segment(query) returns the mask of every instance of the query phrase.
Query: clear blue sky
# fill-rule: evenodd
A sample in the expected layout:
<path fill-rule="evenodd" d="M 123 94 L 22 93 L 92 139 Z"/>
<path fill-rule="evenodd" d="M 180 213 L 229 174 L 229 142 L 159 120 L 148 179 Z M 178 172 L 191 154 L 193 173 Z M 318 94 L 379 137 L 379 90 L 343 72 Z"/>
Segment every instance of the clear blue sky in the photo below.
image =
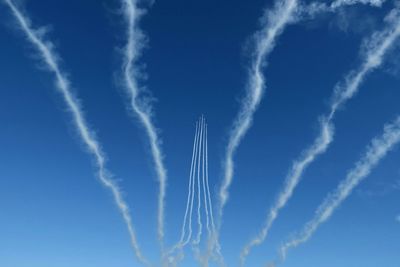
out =
<path fill-rule="evenodd" d="M 72 125 L 71 119 L 59 94 L 55 91 L 52 76 L 42 69 L 35 51 L 16 28 L 14 19 L 4 4 L 0 7 L 0 267 L 118 267 L 139 266 L 133 256 L 125 228 L 108 192 L 96 180 L 92 163 Z M 265 7 L 271 7 L 272 1 L 171 0 L 155 2 L 140 24 L 148 38 L 148 44 L 140 61 L 147 77 L 141 83 L 146 86 L 154 98 L 155 123 L 160 130 L 169 178 L 167 195 L 166 240 L 170 245 L 177 241 L 186 202 L 186 193 L 195 122 L 202 113 L 208 120 L 210 180 L 214 197 L 222 175 L 222 160 L 230 126 L 238 111 L 240 97 L 244 95 L 249 59 L 249 38 L 259 27 L 258 20 Z M 267 89 L 253 125 L 236 153 L 236 171 L 221 233 L 221 244 L 229 266 L 236 266 L 240 249 L 259 229 L 291 163 L 318 133 L 318 116 L 328 110 L 328 102 L 334 86 L 346 73 L 360 63 L 359 50 L 361 40 L 383 25 L 382 19 L 393 4 L 389 2 L 380 9 L 357 6 L 341 10 L 339 14 L 322 16 L 315 20 L 290 26 L 280 38 L 265 70 Z M 131 207 L 139 240 L 146 256 L 154 260 L 159 256 L 156 235 L 156 196 L 158 188 L 145 134 L 128 110 L 127 103 L 118 80 L 121 62 L 120 49 L 124 43 L 124 24 L 118 11 L 119 1 L 109 0 L 30 1 L 24 4 L 35 25 L 50 26 L 49 38 L 53 41 L 84 108 L 87 119 L 96 132 L 108 157 L 108 166 L 118 180 Z M 400 151 L 396 150 L 389 154 L 367 179 L 308 243 L 293 251 L 284 266 L 291 267 L 381 267 L 398 267 L 400 263 L 400 224 L 396 218 L 400 213 Z M 384 123 L 391 121 L 400 111 L 399 55 L 397 51 L 388 56 L 383 67 L 368 76 L 359 93 L 336 117 L 336 138 L 330 149 L 309 168 L 288 207 L 282 212 L 265 244 L 255 249 L 248 259 L 248 266 L 256 267 L 275 257 L 278 245 L 306 222 L 327 193 L 333 189 L 360 156 L 370 139 L 380 133 Z M 188 262 L 185 266 L 198 266 Z"/>

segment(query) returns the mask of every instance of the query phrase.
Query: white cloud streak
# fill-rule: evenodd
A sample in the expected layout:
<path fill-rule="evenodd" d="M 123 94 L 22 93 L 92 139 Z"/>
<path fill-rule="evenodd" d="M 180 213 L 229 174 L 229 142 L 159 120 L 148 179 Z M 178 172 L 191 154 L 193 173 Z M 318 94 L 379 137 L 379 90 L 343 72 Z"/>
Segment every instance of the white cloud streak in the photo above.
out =
<path fill-rule="evenodd" d="M 158 214 L 157 218 L 158 226 L 158 237 L 163 254 L 163 242 L 165 233 L 164 230 L 165 204 L 167 181 L 167 172 L 163 162 L 163 156 L 160 139 L 158 135 L 157 130 L 152 121 L 152 114 L 150 104 L 146 101 L 139 97 L 141 90 L 138 85 L 137 78 L 138 73 L 134 70 L 143 45 L 143 36 L 138 26 L 139 20 L 143 12 L 138 8 L 136 0 L 121 0 L 123 7 L 124 16 L 127 24 L 127 43 L 124 50 L 124 57 L 123 76 L 125 84 L 130 100 L 130 107 L 137 116 L 140 122 L 144 128 L 149 139 L 151 151 L 158 180 L 159 185 L 158 204 Z"/>
<path fill-rule="evenodd" d="M 4 2 L 10 9 L 21 29 L 25 34 L 28 40 L 38 51 L 42 59 L 50 71 L 55 75 L 56 87 L 61 94 L 72 116 L 75 127 L 81 139 L 94 159 L 97 167 L 98 175 L 99 180 L 105 187 L 111 191 L 115 202 L 122 216 L 128 230 L 132 247 L 137 258 L 144 266 L 151 266 L 149 262 L 144 257 L 139 246 L 133 225 L 131 215 L 127 204 L 123 198 L 122 194 L 114 180 L 111 177 L 105 166 L 106 157 L 100 146 L 99 142 L 85 120 L 83 112 L 78 100 L 72 92 L 67 75 L 61 69 L 58 62 L 58 56 L 54 51 L 52 43 L 44 39 L 43 32 L 32 27 L 30 20 L 27 16 L 23 14 L 11 0 L 4 0 Z"/>
<path fill-rule="evenodd" d="M 208 204 L 208 208 L 210 215 L 210 217 L 211 231 L 213 235 L 215 232 L 215 222 L 213 212 L 213 208 L 210 191 L 209 184 L 209 180 L 208 161 L 208 136 L 207 123 L 206 125 L 205 134 L 206 132 L 205 139 L 205 151 L 206 157 L 205 161 L 206 167 L 206 184 L 207 194 Z"/>
<path fill-rule="evenodd" d="M 203 224 L 202 225 L 201 208 L 201 202 L 202 204 L 201 195 L 201 178 L 202 156 L 204 152 L 203 147 L 205 146 L 203 145 L 204 139 L 204 119 L 205 118 L 201 117 L 200 122 L 200 135 L 199 152 L 198 157 L 199 157 L 197 169 L 197 218 L 198 230 L 196 238 L 193 242 L 193 245 L 197 246 L 200 242 L 201 240 Z"/>
<path fill-rule="evenodd" d="M 208 251 L 213 251 L 215 247 L 218 247 L 219 230 L 221 227 L 224 208 L 228 200 L 230 187 L 233 179 L 234 171 L 234 155 L 243 138 L 251 126 L 254 114 L 260 103 L 265 90 L 265 79 L 262 72 L 264 67 L 267 63 L 267 57 L 272 51 L 276 44 L 276 39 L 280 36 L 287 25 L 293 21 L 298 3 L 298 0 L 284 0 L 275 2 L 273 10 L 264 12 L 262 25 L 262 29 L 255 34 L 255 46 L 254 55 L 249 72 L 248 84 L 245 97 L 241 100 L 241 108 L 234 122 L 230 131 L 227 147 L 225 152 L 224 169 L 224 175 L 218 196 L 217 215 L 217 228 L 215 233 L 209 243 Z"/>
<path fill-rule="evenodd" d="M 311 4 L 307 5 L 302 8 L 302 16 L 310 16 L 312 17 L 319 14 L 326 12 L 334 12 L 338 10 L 338 9 L 342 7 L 349 6 L 357 4 L 361 4 L 368 5 L 376 7 L 380 7 L 386 0 L 337 0 L 330 3 L 332 4 L 328 4 L 321 2 L 312 2 Z"/>
<path fill-rule="evenodd" d="M 169 251 L 166 256 L 168 256 L 168 262 L 164 261 L 164 266 L 176 266 L 185 257 L 184 248 L 190 241 L 194 253 L 201 266 L 205 265 L 204 257 L 202 257 L 200 248 L 201 240 L 203 233 L 203 220 L 206 222 L 206 229 L 209 237 L 213 234 L 215 230 L 211 199 L 208 180 L 208 160 L 207 127 L 204 116 L 202 116 L 196 125 L 196 130 L 191 167 L 186 208 L 181 231 L 181 238 Z M 193 230 L 192 222 L 193 216 L 193 209 L 195 201 L 197 205 L 197 234 L 192 238 Z M 206 217 L 205 219 L 202 218 L 202 213 L 204 213 Z M 186 233 L 186 228 L 189 228 L 187 236 Z"/>
<path fill-rule="evenodd" d="M 280 248 L 280 251 L 283 261 L 286 257 L 289 249 L 294 248 L 303 243 L 307 242 L 319 227 L 322 224 L 327 221 L 342 203 L 353 191 L 356 186 L 365 179 L 386 155 L 390 151 L 400 142 L 400 116 L 393 123 L 385 125 L 383 135 L 375 138 L 374 138 L 363 156 L 347 174 L 346 178 L 339 184 L 335 191 L 330 194 L 326 198 L 316 211 L 314 218 L 307 223 L 301 232 L 289 241 L 283 244 Z"/>
<path fill-rule="evenodd" d="M 198 159 L 198 154 L 200 139 L 200 124 L 201 123 L 197 122 L 194 140 L 190 172 L 189 176 L 188 193 L 186 207 L 181 230 L 181 235 L 180 239 L 168 252 L 164 257 L 163 266 L 175 266 L 185 257 L 183 249 L 191 240 L 193 231 L 192 226 L 193 208 L 194 204 L 195 186 L 196 181 L 195 180 L 197 163 Z M 188 228 L 188 233 L 186 237 L 186 228 Z M 174 253 L 177 251 L 176 256 Z"/>
<path fill-rule="evenodd" d="M 253 116 L 259 105 L 264 92 L 265 84 L 262 70 L 266 63 L 266 58 L 272 51 L 275 46 L 277 37 L 281 34 L 286 26 L 293 20 L 297 5 L 297 0 L 287 0 L 277 2 L 273 10 L 265 12 L 265 22 L 262 29 L 255 36 L 256 43 L 255 54 L 249 74 L 249 83 L 246 94 L 241 104 L 242 105 L 238 115 L 235 120 L 232 127 L 225 155 L 224 178 L 219 194 L 220 202 L 220 208 L 219 213 L 221 214 L 224 207 L 228 199 L 230 186 L 234 175 L 234 164 L 233 157 L 241 141 L 252 124 Z"/>
<path fill-rule="evenodd" d="M 241 252 L 240 259 L 242 265 L 253 247 L 262 244 L 267 237 L 270 230 L 280 211 L 288 202 L 301 179 L 304 172 L 309 165 L 320 155 L 326 151 L 333 139 L 334 132 L 332 121 L 337 110 L 341 107 L 358 92 L 360 86 L 368 73 L 380 66 L 386 53 L 400 34 L 400 18 L 398 10 L 394 9 L 387 17 L 386 20 L 389 25 L 382 31 L 374 33 L 371 38 L 367 39 L 363 44 L 362 49 L 363 62 L 360 68 L 352 71 L 345 77 L 344 82 L 338 84 L 335 88 L 330 108 L 330 112 L 328 116 L 322 118 L 320 126 L 320 133 L 313 145 L 302 153 L 299 159 L 294 162 L 285 180 L 284 186 L 268 213 L 262 230 L 248 243 L 244 247 Z"/>

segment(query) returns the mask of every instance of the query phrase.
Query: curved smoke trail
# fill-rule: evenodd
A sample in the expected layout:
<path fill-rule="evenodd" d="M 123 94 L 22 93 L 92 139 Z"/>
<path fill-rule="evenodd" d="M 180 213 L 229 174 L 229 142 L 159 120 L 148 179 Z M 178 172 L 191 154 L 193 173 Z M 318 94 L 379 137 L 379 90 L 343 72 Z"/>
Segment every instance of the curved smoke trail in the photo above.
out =
<path fill-rule="evenodd" d="M 207 195 L 209 207 L 208 207 L 210 215 L 211 227 L 213 234 L 215 231 L 215 225 L 214 221 L 213 208 L 210 191 L 209 184 L 208 159 L 208 136 L 207 123 L 206 125 L 206 131 L 205 129 L 206 134 L 205 139 L 206 144 L 205 151 L 206 157 L 205 161 L 206 165 L 206 181 Z"/>
<path fill-rule="evenodd" d="M 202 226 L 201 211 L 201 168 L 202 154 L 204 153 L 203 149 L 204 135 L 204 117 L 201 117 L 200 124 L 200 135 L 199 152 L 198 157 L 199 157 L 197 169 L 197 198 L 197 218 L 198 230 L 196 238 L 193 242 L 193 245 L 198 246 L 201 240 L 201 239 L 203 224 Z"/>
<path fill-rule="evenodd" d="M 267 63 L 267 58 L 275 46 L 277 37 L 281 34 L 286 26 L 294 20 L 295 15 L 298 2 L 297 0 L 285 0 L 281 1 L 277 1 L 272 11 L 268 11 L 264 13 L 265 21 L 262 28 L 255 36 L 255 46 L 254 57 L 251 64 L 251 68 L 249 74 L 249 79 L 245 97 L 242 99 L 241 108 L 232 126 L 225 154 L 224 169 L 224 177 L 218 194 L 219 202 L 217 208 L 217 226 L 216 231 L 209 243 L 208 251 L 213 251 L 216 246 L 218 246 L 219 232 L 222 222 L 223 210 L 228 200 L 230 187 L 233 179 L 234 171 L 234 162 L 233 157 L 241 141 L 249 129 L 252 123 L 254 114 L 258 107 L 263 96 L 265 87 L 264 76 L 262 72 L 263 68 Z"/>
<path fill-rule="evenodd" d="M 199 128 L 198 123 L 196 123 L 196 128 L 194 141 L 193 146 L 193 148 L 191 166 L 189 178 L 188 193 L 187 201 L 185 213 L 183 221 L 183 225 L 181 231 L 181 236 L 180 240 L 178 244 L 180 244 L 184 245 L 188 243 L 188 241 L 183 242 L 185 241 L 187 218 L 189 209 L 191 201 L 192 191 L 192 183 L 194 182 L 192 178 L 193 177 L 193 173 L 194 167 L 196 163 L 197 157 L 197 147 Z M 192 234 L 192 230 L 190 226 L 189 237 L 188 239 L 189 241 Z M 192 214 L 190 214 L 191 218 Z"/>
<path fill-rule="evenodd" d="M 364 180 L 386 155 L 391 150 L 400 142 L 400 115 L 392 124 L 385 125 L 383 134 L 379 137 L 374 138 L 371 142 L 362 158 L 356 163 L 354 168 L 348 172 L 346 177 L 331 194 L 330 193 L 316 211 L 313 219 L 308 222 L 300 233 L 289 241 L 283 244 L 280 248 L 282 259 L 285 260 L 288 250 L 308 241 L 318 228 L 322 224 L 327 221 L 341 204 L 352 192 L 357 185 Z"/>
<path fill-rule="evenodd" d="M 192 158 L 189 178 L 188 193 L 185 213 L 181 230 L 181 235 L 180 239 L 169 251 L 166 256 L 168 256 L 168 262 L 163 261 L 164 266 L 170 266 L 168 265 L 176 266 L 184 257 L 184 253 L 183 248 L 191 241 L 193 231 L 192 224 L 193 211 L 195 191 L 196 178 L 196 174 L 199 158 L 200 151 L 201 133 L 201 121 L 196 122 L 196 128 L 193 147 Z M 188 227 L 188 234 L 186 238 L 186 227 Z M 177 255 L 172 255 L 177 251 Z"/>
<path fill-rule="evenodd" d="M 70 83 L 67 78 L 65 73 L 60 68 L 58 62 L 58 57 L 53 50 L 53 46 L 49 41 L 45 40 L 41 31 L 33 28 L 28 17 L 22 14 L 11 0 L 3 0 L 8 5 L 19 24 L 21 30 L 25 33 L 28 40 L 38 51 L 43 60 L 51 72 L 55 75 L 56 87 L 62 95 L 72 117 L 77 131 L 81 139 L 94 159 L 98 170 L 98 177 L 102 184 L 111 191 L 115 202 L 122 216 L 128 230 L 132 247 L 138 260 L 145 266 L 151 266 L 142 254 L 137 240 L 130 213 L 128 206 L 122 196 L 121 192 L 105 166 L 105 155 L 98 141 L 95 137 L 92 131 L 85 120 L 82 109 L 78 102 L 77 98 L 71 93 Z"/>
<path fill-rule="evenodd" d="M 375 7 L 381 7 L 382 5 L 386 0 L 337 0 L 329 4 L 325 4 L 327 3 L 317 1 L 303 7 L 302 14 L 302 16 L 310 16 L 312 17 L 321 13 L 328 12 L 334 12 L 338 10 L 339 8 L 352 5 L 359 4 L 369 5 Z"/>
<path fill-rule="evenodd" d="M 202 179 L 203 193 L 204 203 L 206 218 L 206 227 L 209 238 L 211 236 L 210 219 L 209 211 L 208 194 L 207 196 L 208 185 L 208 181 L 206 181 L 206 179 L 208 180 L 208 168 L 206 174 L 206 161 L 207 141 L 206 136 L 207 138 L 207 126 L 205 122 L 204 124 L 204 133 L 203 137 L 204 141 L 203 140 L 202 167 Z"/>
<path fill-rule="evenodd" d="M 164 225 L 165 201 L 167 181 L 167 173 L 163 161 L 163 155 L 158 134 L 151 117 L 151 108 L 148 102 L 139 99 L 140 89 L 137 83 L 137 72 L 134 71 L 135 64 L 140 54 L 141 47 L 142 35 L 138 27 L 138 21 L 142 13 L 140 9 L 138 8 L 136 0 L 122 0 L 125 19 L 127 23 L 127 43 L 125 47 L 124 56 L 125 63 L 123 68 L 125 85 L 130 98 L 130 105 L 132 110 L 136 114 L 145 130 L 150 142 L 151 151 L 159 184 L 158 207 L 158 215 L 157 219 L 158 223 L 158 237 L 163 254 Z"/>
<path fill-rule="evenodd" d="M 364 61 L 360 68 L 349 73 L 345 78 L 343 83 L 339 83 L 335 88 L 330 108 L 330 112 L 328 116 L 323 118 L 321 122 L 321 131 L 314 144 L 309 148 L 303 152 L 299 159 L 294 162 L 285 180 L 285 184 L 283 189 L 278 195 L 277 199 L 271 208 L 267 216 L 264 226 L 258 235 L 249 242 L 243 249 L 241 253 L 240 258 L 242 265 L 253 247 L 261 244 L 267 237 L 273 223 L 276 219 L 280 210 L 284 207 L 291 197 L 305 170 L 318 156 L 326 151 L 333 138 L 333 128 L 332 121 L 337 110 L 358 92 L 360 86 L 368 73 L 380 66 L 386 53 L 391 47 L 400 34 L 400 17 L 399 12 L 396 8 L 385 18 L 389 25 L 382 31 L 374 33 L 371 38 L 365 41 L 362 48 L 363 51 Z"/>

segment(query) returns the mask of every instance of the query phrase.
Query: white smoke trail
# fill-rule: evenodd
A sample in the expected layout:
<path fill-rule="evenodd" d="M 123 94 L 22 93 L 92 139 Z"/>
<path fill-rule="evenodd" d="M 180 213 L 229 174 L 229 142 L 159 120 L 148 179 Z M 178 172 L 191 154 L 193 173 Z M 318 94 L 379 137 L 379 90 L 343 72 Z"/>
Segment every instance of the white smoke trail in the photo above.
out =
<path fill-rule="evenodd" d="M 318 156 L 326 151 L 333 138 L 333 128 L 332 121 L 337 110 L 356 94 L 366 75 L 374 69 L 380 66 L 386 53 L 400 34 L 400 16 L 398 10 L 394 9 L 386 19 L 389 25 L 383 31 L 375 33 L 363 44 L 364 54 L 364 62 L 358 70 L 350 72 L 346 77 L 344 82 L 337 85 L 334 90 L 333 102 L 331 103 L 329 116 L 321 121 L 321 129 L 320 134 L 313 145 L 302 153 L 299 159 L 294 162 L 285 180 L 285 184 L 283 190 L 278 194 L 278 198 L 271 208 L 267 216 L 264 226 L 258 235 L 254 238 L 243 248 L 240 256 L 240 260 L 242 265 L 253 247 L 261 244 L 267 237 L 273 223 L 276 219 L 280 210 L 284 207 L 291 197 L 305 170 Z"/>
<path fill-rule="evenodd" d="M 266 66 L 266 59 L 275 46 L 276 39 L 283 31 L 287 24 L 293 20 L 297 5 L 297 0 L 284 0 L 276 3 L 273 10 L 265 14 L 266 20 L 261 31 L 256 34 L 256 42 L 255 55 L 249 75 L 249 85 L 247 89 L 246 95 L 242 102 L 242 106 L 230 132 L 230 136 L 225 156 L 225 170 L 223 182 L 219 194 L 220 201 L 219 206 L 219 217 L 221 217 L 224 207 L 228 199 L 229 192 L 229 188 L 232 182 L 234 171 L 234 166 L 233 157 L 242 139 L 250 127 L 252 122 L 254 113 L 258 107 L 264 92 L 264 77 L 262 73 L 263 66 Z"/>
<path fill-rule="evenodd" d="M 32 27 L 30 20 L 27 16 L 23 14 L 11 0 L 3 0 L 10 9 L 15 17 L 22 31 L 25 33 L 28 40 L 38 51 L 42 59 L 49 69 L 55 75 L 56 87 L 62 95 L 67 105 L 72 116 L 77 131 L 81 139 L 94 159 L 98 170 L 98 177 L 102 184 L 110 190 L 114 198 L 114 200 L 122 216 L 128 230 L 132 247 L 137 258 L 144 266 L 151 266 L 149 262 L 143 256 L 137 240 L 130 213 L 128 206 L 122 196 L 122 194 L 117 185 L 105 167 L 105 155 L 98 141 L 85 120 L 82 109 L 77 99 L 71 91 L 70 84 L 66 74 L 62 71 L 58 63 L 58 56 L 53 50 L 53 45 L 48 41 L 44 39 L 43 32 Z"/>
<path fill-rule="evenodd" d="M 368 5 L 376 7 L 380 7 L 386 0 L 337 0 L 330 3 L 332 4 L 328 4 L 321 2 L 314 2 L 308 5 L 304 6 L 302 12 L 302 16 L 310 16 L 312 17 L 319 14 L 327 12 L 333 12 L 337 11 L 341 7 L 353 5 L 360 4 Z"/>
<path fill-rule="evenodd" d="M 233 179 L 234 171 L 234 162 L 233 157 L 241 141 L 249 129 L 252 123 L 254 114 L 259 105 L 265 89 L 264 76 L 262 72 L 263 68 L 267 63 L 267 58 L 275 46 L 277 37 L 281 34 L 286 26 L 294 20 L 295 15 L 298 2 L 297 0 L 285 0 L 281 1 L 276 1 L 275 5 L 272 11 L 266 11 L 263 17 L 265 20 L 260 31 L 255 36 L 255 49 L 250 71 L 248 85 L 246 95 L 241 102 L 241 108 L 232 126 L 225 154 L 224 167 L 224 177 L 218 194 L 219 201 L 217 209 L 217 228 L 212 240 L 210 240 L 208 250 L 213 251 L 219 239 L 219 232 L 222 223 L 223 211 L 229 196 L 229 190 Z"/>
<path fill-rule="evenodd" d="M 276 219 L 280 210 L 284 207 L 292 195 L 294 190 L 300 181 L 303 172 L 315 159 L 318 155 L 326 151 L 333 138 L 333 127 L 330 122 L 325 119 L 322 119 L 320 124 L 320 134 L 313 145 L 302 153 L 300 159 L 295 161 L 290 171 L 285 180 L 285 183 L 282 191 L 280 192 L 276 201 L 268 213 L 264 226 L 258 235 L 249 242 L 242 250 L 240 256 L 241 266 L 243 266 L 248 255 L 253 247 L 261 244 L 266 238 L 272 225 Z"/>
<path fill-rule="evenodd" d="M 204 203 L 206 218 L 206 227 L 208 235 L 209 238 L 211 235 L 210 221 L 208 196 L 207 192 L 208 188 L 208 181 L 206 181 L 208 174 L 208 169 L 206 174 L 206 161 L 207 141 L 206 137 L 207 135 L 207 126 L 205 122 L 204 124 L 204 132 L 203 136 L 204 142 L 203 140 L 202 167 L 202 179 L 203 193 Z"/>
<path fill-rule="evenodd" d="M 199 153 L 198 155 L 199 157 L 197 169 L 197 198 L 198 196 L 197 203 L 197 218 L 198 230 L 196 239 L 193 241 L 193 245 L 197 247 L 201 240 L 201 239 L 203 224 L 202 226 L 201 209 L 201 178 L 200 180 L 201 174 L 201 163 L 203 151 L 204 131 L 203 133 L 204 127 L 204 117 L 201 117 L 200 123 L 201 127 L 200 134 Z"/>
<path fill-rule="evenodd" d="M 199 130 L 199 126 L 197 122 L 196 124 L 196 128 L 194 141 L 193 146 L 192 158 L 190 172 L 188 190 L 188 194 L 186 208 L 181 233 L 181 237 L 179 243 L 180 244 L 184 244 L 185 232 L 187 222 L 187 218 L 190 205 L 190 201 L 192 193 L 191 189 L 193 181 L 192 177 L 193 177 L 194 166 L 196 163 L 196 159 L 195 161 L 197 154 L 197 143 Z M 191 233 L 189 233 L 189 236 L 191 236 Z"/>
<path fill-rule="evenodd" d="M 151 151 L 159 183 L 158 206 L 158 215 L 157 219 L 158 223 L 158 237 L 163 253 L 164 225 L 165 201 L 167 181 L 167 173 L 163 161 L 163 154 L 161 149 L 160 140 L 155 127 L 152 121 L 151 114 L 151 108 L 148 101 L 139 100 L 140 89 L 137 82 L 137 72 L 134 70 L 136 62 L 139 56 L 142 45 L 141 42 L 143 38 L 138 26 L 138 21 L 142 13 L 140 9 L 138 8 L 136 0 L 121 0 L 123 7 L 125 19 L 127 23 L 127 43 L 125 47 L 124 56 L 125 63 L 123 68 L 125 85 L 130 98 L 130 104 L 131 108 L 137 116 L 145 130 L 150 142 Z"/>
<path fill-rule="evenodd" d="M 195 188 L 196 180 L 195 180 L 197 169 L 199 157 L 198 156 L 200 148 L 200 135 L 201 125 L 199 120 L 196 124 L 196 129 L 194 141 L 192 159 L 189 179 L 188 194 L 187 203 L 181 231 L 181 237 L 179 241 L 170 249 L 168 253 L 169 257 L 168 259 L 168 263 L 164 262 L 164 265 L 169 266 L 169 265 L 176 266 L 178 262 L 184 258 L 184 253 L 183 248 L 191 241 L 193 231 L 192 226 L 193 209 L 194 203 Z M 186 226 L 189 228 L 187 237 L 185 239 L 186 233 Z M 172 255 L 177 251 L 177 255 Z"/>
<path fill-rule="evenodd" d="M 205 150 L 206 158 L 205 163 L 206 161 L 206 181 L 207 195 L 209 207 L 210 216 L 212 232 L 214 233 L 215 231 L 215 225 L 213 213 L 213 208 L 209 186 L 209 181 L 208 162 L 208 136 L 207 123 L 206 126 L 206 131 L 205 129 L 206 134 L 205 139 L 206 145 Z"/>
<path fill-rule="evenodd" d="M 196 148 L 196 153 L 195 158 L 194 169 L 192 179 L 192 189 L 191 187 L 192 194 L 191 198 L 190 209 L 189 224 L 190 234 L 187 239 L 184 243 L 184 246 L 189 243 L 192 235 L 193 230 L 192 227 L 192 218 L 194 205 L 195 187 L 196 180 L 195 179 L 197 167 L 198 163 L 196 162 L 199 160 L 198 156 L 198 152 L 200 149 L 200 122 L 198 122 L 199 126 L 197 143 Z"/>
<path fill-rule="evenodd" d="M 374 138 L 361 159 L 356 163 L 354 168 L 348 172 L 346 178 L 338 186 L 335 191 L 330 194 L 326 198 L 316 211 L 313 219 L 308 222 L 300 233 L 292 239 L 281 246 L 280 250 L 283 261 L 286 258 L 288 250 L 308 241 L 318 228 L 322 224 L 327 221 L 346 198 L 352 193 L 353 189 L 369 175 L 373 168 L 377 166 L 380 161 L 385 157 L 387 153 L 395 147 L 400 141 L 400 115 L 392 124 L 385 125 L 383 134 L 381 136 Z"/>

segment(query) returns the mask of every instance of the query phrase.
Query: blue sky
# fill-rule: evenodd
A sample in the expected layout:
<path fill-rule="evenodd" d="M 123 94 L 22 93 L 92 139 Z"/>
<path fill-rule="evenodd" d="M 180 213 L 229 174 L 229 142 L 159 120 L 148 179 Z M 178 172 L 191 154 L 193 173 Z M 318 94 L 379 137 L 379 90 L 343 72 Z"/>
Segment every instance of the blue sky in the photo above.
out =
<path fill-rule="evenodd" d="M 74 128 L 64 103 L 54 87 L 52 75 L 43 69 L 37 54 L 17 28 L 8 8 L 3 3 L 0 7 L 0 123 L 0 266 L 14 267 L 113 266 L 140 266 L 133 256 L 125 228 L 108 191 L 97 182 L 92 162 Z M 208 121 L 210 180 L 215 199 L 223 173 L 223 158 L 229 130 L 240 106 L 240 99 L 244 95 L 251 50 L 250 36 L 260 28 L 259 19 L 264 9 L 272 7 L 273 1 L 174 1 L 155 1 L 141 21 L 141 26 L 149 41 L 140 60 L 143 76 L 142 82 L 154 98 L 154 121 L 160 132 L 169 178 L 166 203 L 166 243 L 170 245 L 177 241 L 184 212 L 195 122 L 202 113 Z M 380 8 L 362 6 L 346 7 L 335 14 L 319 16 L 313 20 L 289 26 L 279 39 L 264 71 L 266 79 L 266 93 L 254 119 L 254 123 L 238 149 L 235 158 L 236 170 L 221 230 L 222 251 L 229 266 L 237 266 L 239 250 L 261 227 L 265 214 L 281 187 L 288 168 L 301 151 L 313 141 L 318 131 L 318 117 L 327 111 L 330 97 L 335 84 L 361 62 L 359 50 L 362 39 L 384 26 L 382 20 L 394 4 L 390 0 Z M 146 137 L 137 119 L 130 113 L 120 80 L 121 52 L 125 40 L 124 23 L 119 10 L 119 1 L 58 1 L 25 1 L 24 7 L 35 25 L 49 25 L 48 38 L 52 40 L 84 109 L 86 117 L 108 156 L 107 166 L 118 181 L 131 208 L 139 240 L 145 255 L 154 261 L 158 259 L 156 228 L 158 186 Z M 265 243 L 254 250 L 248 259 L 247 266 L 260 266 L 275 257 L 278 246 L 312 217 L 314 210 L 329 192 L 345 177 L 346 173 L 360 157 L 369 141 L 381 132 L 384 124 L 394 119 L 399 113 L 398 99 L 400 99 L 397 49 L 387 55 L 381 68 L 368 75 L 357 96 L 348 102 L 335 118 L 336 132 L 335 139 L 329 150 L 309 168 L 289 204 L 282 212 Z M 331 266 L 349 267 L 398 266 L 400 245 L 399 200 L 399 150 L 393 150 L 309 242 L 294 250 L 283 265 L 288 267 Z M 183 266 L 198 266 L 190 256 Z"/>

